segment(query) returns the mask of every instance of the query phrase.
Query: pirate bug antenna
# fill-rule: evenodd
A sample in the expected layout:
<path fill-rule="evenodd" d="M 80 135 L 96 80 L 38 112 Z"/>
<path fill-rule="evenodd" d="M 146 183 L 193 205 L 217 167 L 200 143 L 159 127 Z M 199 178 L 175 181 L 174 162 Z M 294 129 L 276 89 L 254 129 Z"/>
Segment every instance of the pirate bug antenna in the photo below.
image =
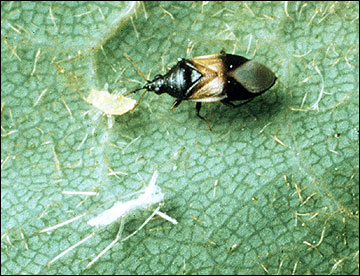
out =
<path fill-rule="evenodd" d="M 124 53 L 125 58 L 129 60 L 135 68 L 140 76 L 148 83 L 150 82 L 145 78 L 145 77 L 143 73 L 141 71 L 137 65 L 128 55 Z M 142 99 L 145 95 L 147 91 L 148 90 L 145 90 L 141 96 L 140 97 L 138 101 L 131 111 L 132 112 L 134 112 L 137 107 L 140 103 Z M 127 96 L 136 92 L 143 89 L 146 89 L 146 87 L 144 86 L 139 88 L 138 88 L 127 93 L 127 94 L 124 95 Z"/>
<path fill-rule="evenodd" d="M 125 58 L 127 58 L 133 65 L 139 74 L 145 81 L 149 82 L 145 77 L 143 73 L 141 71 L 137 65 L 128 55 L 124 53 Z"/>

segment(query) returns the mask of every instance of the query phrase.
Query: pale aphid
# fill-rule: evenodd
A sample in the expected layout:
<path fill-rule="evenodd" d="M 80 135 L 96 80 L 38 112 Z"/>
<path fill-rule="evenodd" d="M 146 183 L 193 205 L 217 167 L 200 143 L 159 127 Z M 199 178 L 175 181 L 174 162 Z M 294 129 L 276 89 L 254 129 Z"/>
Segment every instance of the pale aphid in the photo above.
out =
<path fill-rule="evenodd" d="M 90 93 L 86 99 L 87 102 L 95 107 L 101 111 L 109 115 L 121 115 L 133 109 L 136 103 L 136 100 L 122 95 L 111 94 L 105 90 L 98 90 L 92 89 Z"/>

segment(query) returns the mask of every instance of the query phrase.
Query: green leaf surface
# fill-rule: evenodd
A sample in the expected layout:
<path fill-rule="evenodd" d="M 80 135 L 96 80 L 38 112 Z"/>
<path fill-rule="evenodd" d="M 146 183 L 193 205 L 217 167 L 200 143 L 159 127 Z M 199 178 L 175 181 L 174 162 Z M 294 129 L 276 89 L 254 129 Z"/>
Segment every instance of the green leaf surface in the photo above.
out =
<path fill-rule="evenodd" d="M 19 2 L 1 2 L 1 274 L 7 274 L 306 274 L 359 274 L 359 269 L 359 6 L 358 2 L 149 2 L 143 3 L 111 2 Z M 100 115 L 84 100 L 92 89 L 102 90 L 107 84 L 109 91 L 129 91 L 145 83 L 124 54 L 128 55 L 148 78 L 166 72 L 166 66 L 175 64 L 178 58 L 219 53 L 223 48 L 227 52 L 255 59 L 272 69 L 280 79 L 273 88 L 240 109 L 231 109 L 219 103 L 205 104 L 200 113 L 212 124 L 213 132 L 196 116 L 194 103 L 185 102 L 173 111 L 169 109 L 174 99 L 167 95 L 147 94 L 135 112 L 116 117 L 112 128 L 108 128 L 108 118 Z M 165 203 L 161 210 L 179 222 L 176 226 L 157 216 L 129 240 L 116 244 L 89 268 L 84 269 L 90 261 L 115 239 L 120 222 L 96 229 L 88 225 L 86 221 L 146 186 L 155 170 L 159 171 L 157 183 L 165 195 Z M 122 238 L 138 229 L 157 206 L 130 214 L 125 221 Z M 94 236 L 50 265 L 52 259 L 93 232 Z M 47 233 L 38 233 L 43 229 L 83 214 L 81 218 Z M 62 191 L 96 191 L 99 196 L 69 195 Z"/>

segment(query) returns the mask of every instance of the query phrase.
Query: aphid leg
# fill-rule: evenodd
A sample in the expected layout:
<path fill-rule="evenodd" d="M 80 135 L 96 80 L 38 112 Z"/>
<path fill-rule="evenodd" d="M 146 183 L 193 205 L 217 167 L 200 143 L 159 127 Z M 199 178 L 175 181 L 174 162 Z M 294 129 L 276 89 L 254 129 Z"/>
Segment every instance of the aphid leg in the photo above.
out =
<path fill-rule="evenodd" d="M 254 99 L 255 98 L 252 98 L 242 103 L 236 105 L 231 102 L 230 102 L 225 99 L 226 100 L 221 100 L 222 103 L 233 108 L 237 108 L 242 106 L 248 103 Z"/>
<path fill-rule="evenodd" d="M 134 112 L 137 107 L 140 103 L 142 99 L 147 91 L 144 91 L 144 92 L 140 97 L 138 101 L 135 105 L 131 111 L 132 112 Z"/>
<path fill-rule="evenodd" d="M 145 221 L 138 229 L 131 234 L 121 240 L 121 242 L 122 242 L 137 234 L 151 219 L 155 216 L 160 209 L 161 205 L 160 203 L 159 205 L 156 209 Z"/>
<path fill-rule="evenodd" d="M 85 269 L 89 268 L 91 266 L 103 255 L 109 250 L 117 243 L 120 238 L 123 231 L 124 224 L 125 218 L 122 218 L 120 224 L 118 232 L 115 239 L 104 249 L 90 262 L 88 264 Z"/>
<path fill-rule="evenodd" d="M 201 103 L 202 102 L 197 102 L 196 105 L 196 112 L 197 116 L 207 123 L 207 124 L 209 128 L 211 132 L 212 130 L 212 129 L 207 119 L 200 115 Z"/>

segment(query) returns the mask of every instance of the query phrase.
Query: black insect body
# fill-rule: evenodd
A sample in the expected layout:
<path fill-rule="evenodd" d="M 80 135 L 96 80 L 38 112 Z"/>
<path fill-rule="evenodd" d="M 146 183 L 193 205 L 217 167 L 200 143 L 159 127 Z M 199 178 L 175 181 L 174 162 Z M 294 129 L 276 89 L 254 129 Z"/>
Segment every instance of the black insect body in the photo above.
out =
<path fill-rule="evenodd" d="M 175 108 L 184 100 L 196 102 L 196 110 L 199 117 L 207 122 L 208 121 L 199 114 L 202 102 L 220 102 L 232 107 L 238 107 L 247 103 L 273 86 L 277 78 L 273 72 L 265 66 L 255 61 L 240 56 L 228 54 L 222 52 L 219 54 L 201 56 L 190 59 L 179 59 L 178 63 L 174 66 L 164 75 L 156 75 L 152 81 L 148 81 L 144 86 L 129 93 L 133 93 L 139 90 L 144 89 L 155 92 L 157 94 L 167 93 L 177 99 L 172 106 L 171 109 Z M 233 104 L 232 101 L 240 101 L 245 99 L 246 101 L 237 105 Z"/>

